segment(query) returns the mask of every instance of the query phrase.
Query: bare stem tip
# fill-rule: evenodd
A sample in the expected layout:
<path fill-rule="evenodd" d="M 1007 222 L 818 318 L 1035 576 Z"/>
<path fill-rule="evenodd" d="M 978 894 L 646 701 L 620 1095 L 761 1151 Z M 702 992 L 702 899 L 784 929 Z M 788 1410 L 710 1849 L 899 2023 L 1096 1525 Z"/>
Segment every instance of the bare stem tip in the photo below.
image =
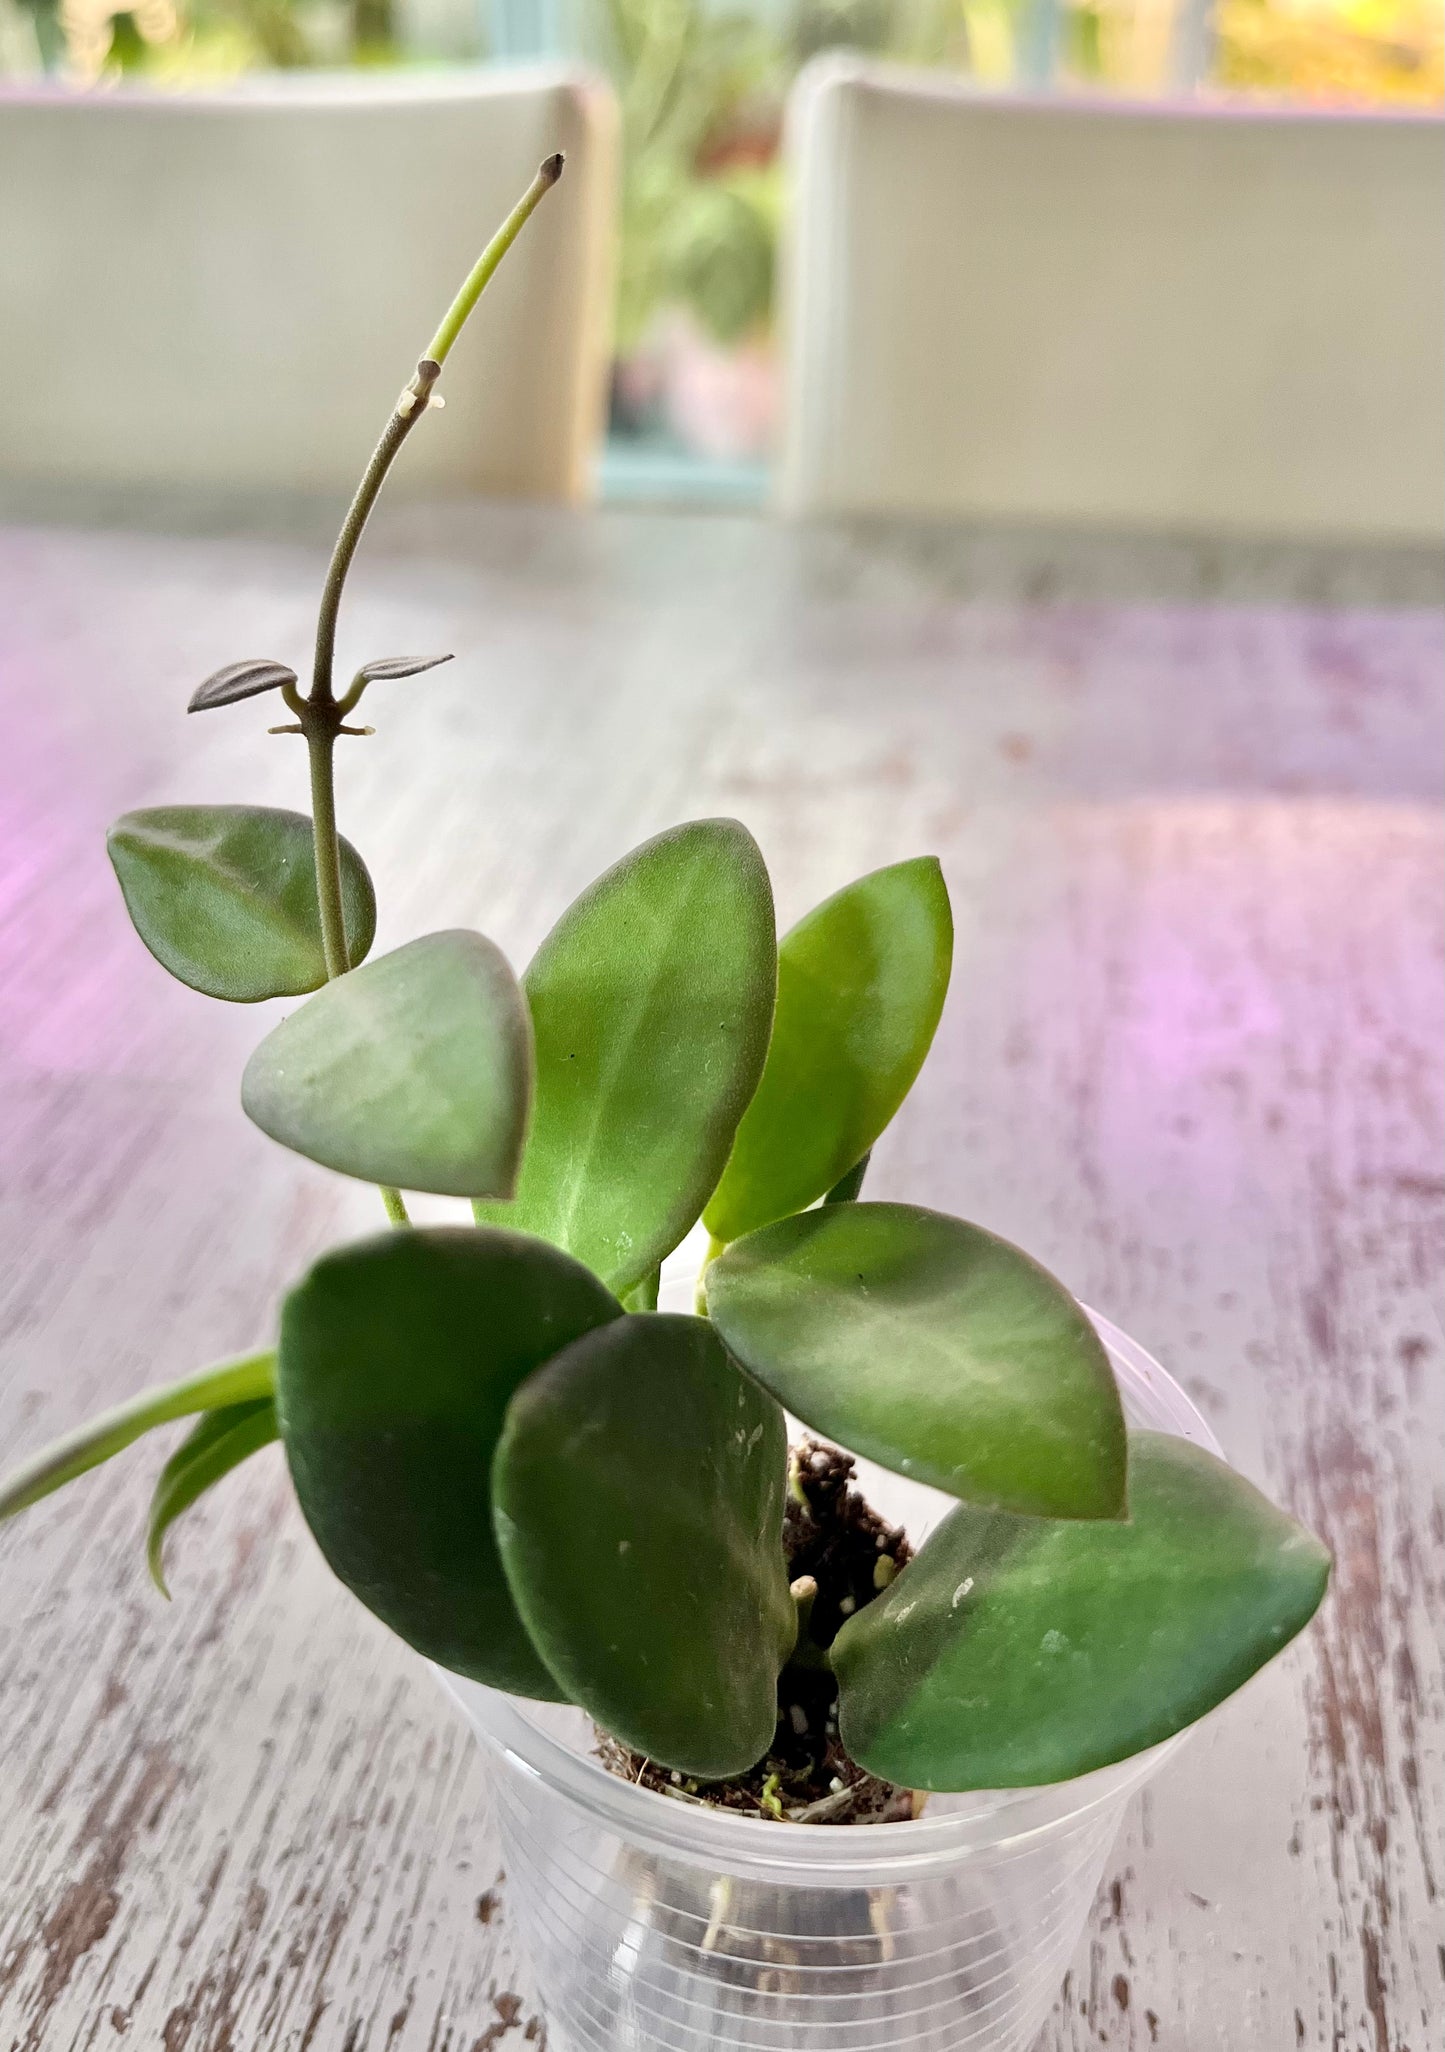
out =
<path fill-rule="evenodd" d="M 555 185 L 562 175 L 565 161 L 563 153 L 556 152 L 543 161 L 539 169 L 539 177 L 543 179 L 548 186 Z"/>

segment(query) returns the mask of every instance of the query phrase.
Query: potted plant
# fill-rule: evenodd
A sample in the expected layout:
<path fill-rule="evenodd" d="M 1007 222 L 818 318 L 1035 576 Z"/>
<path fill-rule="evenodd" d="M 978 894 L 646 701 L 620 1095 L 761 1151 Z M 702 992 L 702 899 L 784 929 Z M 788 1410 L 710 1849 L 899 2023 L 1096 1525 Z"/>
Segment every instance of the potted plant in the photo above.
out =
<path fill-rule="evenodd" d="M 349 510 L 325 581 L 309 693 L 280 661 L 236 662 L 196 690 L 193 712 L 278 691 L 309 754 L 312 815 L 243 806 L 170 806 L 121 818 L 108 844 L 130 917 L 150 951 L 187 985 L 231 1002 L 304 998 L 259 1044 L 242 1077 L 243 1108 L 272 1137 L 317 1163 L 379 1185 L 390 1228 L 322 1255 L 285 1298 L 273 1343 L 127 1403 L 36 1457 L 0 1490 L 0 1516 L 17 1512 L 171 1420 L 196 1421 L 159 1473 L 147 1540 L 157 1583 L 167 1531 L 207 1487 L 279 1436 L 305 1519 L 339 1579 L 442 1672 L 494 1752 L 508 1868 L 554 2023 L 573 2046 L 1025 2047 L 1052 1999 L 1126 1798 L 1167 1745 L 1297 1634 L 1322 1598 L 1329 1562 L 1317 1542 L 1221 1461 L 1200 1418 L 1162 1371 L 1030 1258 L 974 1223 L 861 1194 L 870 1151 L 913 1085 L 939 1020 L 951 968 L 951 908 L 937 862 L 907 859 L 845 886 L 778 941 L 764 860 L 737 821 L 690 821 L 630 852 L 564 911 L 520 980 L 482 934 L 441 930 L 369 960 L 376 904 L 362 856 L 337 834 L 332 757 L 364 692 L 446 658 L 380 658 L 336 691 L 332 656 L 341 591 L 367 516 L 479 293 L 562 167 L 552 158 L 482 256 L 400 398 Z M 676 1298 L 661 1269 L 700 1220 L 709 1237 L 695 1297 Z M 470 1222 L 413 1227 L 403 1190 L 470 1200 Z"/>

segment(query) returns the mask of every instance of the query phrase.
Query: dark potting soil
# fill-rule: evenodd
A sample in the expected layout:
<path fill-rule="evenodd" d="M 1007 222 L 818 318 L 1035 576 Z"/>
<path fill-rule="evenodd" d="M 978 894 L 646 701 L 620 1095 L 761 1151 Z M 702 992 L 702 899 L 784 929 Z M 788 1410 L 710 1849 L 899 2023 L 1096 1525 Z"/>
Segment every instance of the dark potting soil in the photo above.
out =
<path fill-rule="evenodd" d="M 847 1755 L 837 1735 L 837 1685 L 829 1667 L 808 1657 L 811 1650 L 826 1650 L 847 1618 L 885 1589 L 912 1555 L 905 1533 L 882 1520 L 852 1484 L 856 1465 L 849 1455 L 809 1438 L 791 1451 L 783 1536 L 785 1558 L 806 1619 L 798 1649 L 779 1677 L 777 1725 L 770 1753 L 745 1774 L 723 1782 L 701 1782 L 661 1767 L 599 1730 L 597 1756 L 614 1774 L 679 1800 L 798 1823 L 857 1824 L 905 1821 L 919 1813 L 914 1793 L 869 1774 Z M 797 1585 L 804 1577 L 816 1584 L 810 1607 Z"/>

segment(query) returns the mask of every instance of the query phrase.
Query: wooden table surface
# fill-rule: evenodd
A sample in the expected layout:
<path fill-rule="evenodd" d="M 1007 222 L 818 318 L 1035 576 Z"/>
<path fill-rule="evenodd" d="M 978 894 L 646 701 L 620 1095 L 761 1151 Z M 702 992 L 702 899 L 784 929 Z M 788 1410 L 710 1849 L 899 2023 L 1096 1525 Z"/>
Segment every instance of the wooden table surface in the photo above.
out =
<path fill-rule="evenodd" d="M 1429 561 L 903 530 L 779 531 L 745 518 L 401 508 L 366 546 L 341 635 L 342 658 L 457 649 L 452 668 L 370 694 L 377 738 L 344 745 L 340 809 L 378 880 L 382 946 L 440 925 L 478 924 L 522 960 L 573 892 L 630 844 L 685 815 L 735 812 L 764 844 L 785 922 L 860 870 L 926 849 L 942 855 L 958 911 L 955 985 L 927 1073 L 878 1156 L 873 1189 L 956 1210 L 1020 1240 L 1163 1359 L 1206 1411 L 1232 1457 L 1330 1541 L 1338 1578 L 1317 1625 L 1169 1764 L 1132 1812 L 1041 2052 L 1162 2046 L 1170 2052 L 1428 2052 L 1440 2042 L 1441 1557 L 1442 873 L 1441 625 Z M 293 1507 L 274 1447 L 209 1499 L 174 1539 L 171 1607 L 146 1582 L 140 1528 L 157 1454 L 143 1448 L 0 1533 L 0 2052 L 138 2045 L 148 2052 L 534 2052 L 542 2039 L 487 1821 L 482 1758 L 418 1662 L 330 1580 Z M 375 1198 L 270 1146 L 238 1112 L 237 1075 L 272 1011 L 218 1006 L 168 981 L 130 931 L 103 853 L 104 826 L 123 808 L 180 799 L 306 803 L 300 746 L 265 736 L 270 700 L 186 721 L 188 689 L 240 654 L 304 657 L 324 547 L 309 513 L 256 537 L 169 514 L 0 530 L 2 1189 L 0 1444 L 11 1458 L 124 1394 L 265 1337 L 278 1293 L 327 1240 L 378 1224 Z"/>

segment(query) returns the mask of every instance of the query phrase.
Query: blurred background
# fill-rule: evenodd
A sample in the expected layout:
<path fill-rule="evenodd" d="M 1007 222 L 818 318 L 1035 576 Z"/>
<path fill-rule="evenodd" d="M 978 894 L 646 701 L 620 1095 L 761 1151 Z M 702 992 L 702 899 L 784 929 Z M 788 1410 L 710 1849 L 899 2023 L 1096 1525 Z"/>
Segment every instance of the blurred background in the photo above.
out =
<path fill-rule="evenodd" d="M 95 93 L 127 79 L 181 92 L 263 70 L 414 69 L 558 60 L 582 63 L 611 79 L 621 111 L 622 182 L 608 432 L 599 475 L 603 496 L 757 502 L 765 496 L 780 401 L 775 316 L 777 256 L 786 200 L 779 153 L 785 100 L 799 68 L 825 50 L 852 50 L 968 78 L 997 93 L 1225 98 L 1314 106 L 1430 107 L 1445 98 L 1445 11 L 1436 0 L 0 0 L 0 76 L 16 82 L 46 77 Z"/>

